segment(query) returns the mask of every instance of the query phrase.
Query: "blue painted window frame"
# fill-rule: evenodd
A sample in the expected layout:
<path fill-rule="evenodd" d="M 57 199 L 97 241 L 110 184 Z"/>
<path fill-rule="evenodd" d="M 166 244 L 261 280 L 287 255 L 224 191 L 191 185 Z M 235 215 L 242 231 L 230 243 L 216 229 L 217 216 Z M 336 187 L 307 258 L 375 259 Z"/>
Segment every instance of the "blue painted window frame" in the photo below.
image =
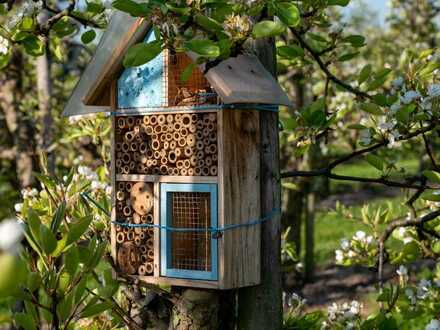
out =
<path fill-rule="evenodd" d="M 161 276 L 177 278 L 200 280 L 205 280 L 218 281 L 218 242 L 216 238 L 211 238 L 211 271 L 200 271 L 176 269 L 170 267 L 170 261 L 171 245 L 167 243 L 170 241 L 169 236 L 172 233 L 163 228 L 161 230 Z M 217 228 L 218 224 L 218 209 L 217 184 L 187 184 L 179 183 L 175 184 L 165 183 L 160 184 L 161 197 L 160 204 L 161 226 L 171 226 L 171 201 L 169 197 L 169 193 L 176 192 L 205 192 L 210 193 L 211 219 L 211 227 Z"/>

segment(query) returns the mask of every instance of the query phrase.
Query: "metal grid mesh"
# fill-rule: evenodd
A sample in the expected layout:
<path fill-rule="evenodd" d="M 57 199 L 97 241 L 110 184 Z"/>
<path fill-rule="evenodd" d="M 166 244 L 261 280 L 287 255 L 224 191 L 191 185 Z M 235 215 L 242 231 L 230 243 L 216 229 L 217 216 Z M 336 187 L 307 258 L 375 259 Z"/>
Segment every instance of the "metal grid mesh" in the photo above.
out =
<path fill-rule="evenodd" d="M 185 81 L 182 80 L 182 73 L 193 63 L 189 56 L 183 53 L 176 54 L 170 55 L 165 62 L 166 67 L 165 74 L 168 81 L 168 89 L 165 94 L 168 99 L 168 106 L 197 106 L 207 104 L 218 104 L 219 102 L 217 95 L 197 66 L 192 72 L 189 78 Z"/>
<path fill-rule="evenodd" d="M 177 269 L 203 271 L 211 271 L 211 236 L 208 231 L 204 232 L 175 232 L 170 234 L 171 238 L 171 267 Z M 172 222 L 171 226 L 178 228 L 209 228 L 211 225 L 210 206 L 210 194 L 197 192 L 173 192 L 171 197 L 172 207 Z"/>

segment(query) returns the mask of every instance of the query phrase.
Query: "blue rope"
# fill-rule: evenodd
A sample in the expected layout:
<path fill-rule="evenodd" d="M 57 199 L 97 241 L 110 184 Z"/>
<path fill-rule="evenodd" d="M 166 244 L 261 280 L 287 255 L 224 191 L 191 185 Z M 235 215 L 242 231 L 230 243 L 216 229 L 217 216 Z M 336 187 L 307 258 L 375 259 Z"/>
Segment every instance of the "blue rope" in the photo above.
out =
<path fill-rule="evenodd" d="M 241 228 L 250 227 L 265 223 L 270 220 L 276 215 L 280 213 L 280 209 L 275 208 L 265 216 L 259 219 L 249 221 L 244 223 L 236 224 L 231 224 L 221 227 L 194 228 L 181 228 L 161 225 L 151 224 L 135 224 L 127 223 L 120 221 L 112 221 L 112 223 L 116 225 L 121 227 L 134 228 L 157 228 L 161 230 L 165 230 L 171 232 L 208 232 L 212 233 L 214 237 L 219 237 L 223 233 L 230 230 Z M 110 214 L 88 194 L 83 192 L 80 195 L 89 201 L 99 209 L 110 217 Z"/>

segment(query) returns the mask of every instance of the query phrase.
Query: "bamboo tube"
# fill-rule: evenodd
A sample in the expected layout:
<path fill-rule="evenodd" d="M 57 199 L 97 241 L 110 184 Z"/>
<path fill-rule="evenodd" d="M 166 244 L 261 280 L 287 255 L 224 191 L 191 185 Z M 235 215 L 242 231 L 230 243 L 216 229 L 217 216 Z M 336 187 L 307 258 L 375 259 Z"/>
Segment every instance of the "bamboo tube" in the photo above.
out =
<path fill-rule="evenodd" d="M 116 225 L 115 228 L 117 233 L 124 231 L 123 230 L 121 226 Z"/>
<path fill-rule="evenodd" d="M 148 263 L 148 256 L 146 254 L 142 254 L 144 255 L 141 255 L 141 261 L 144 265 L 147 261 Z"/>
<path fill-rule="evenodd" d="M 174 167 L 172 169 L 172 175 L 175 176 L 179 176 L 180 174 L 180 172 L 178 168 Z"/>
<path fill-rule="evenodd" d="M 175 153 L 178 159 L 179 158 L 182 156 L 182 150 L 178 148 L 175 149 Z"/>
<path fill-rule="evenodd" d="M 135 135 L 132 131 L 128 131 L 130 132 L 125 133 L 125 140 L 130 142 L 133 141 Z"/>
<path fill-rule="evenodd" d="M 163 144 L 163 149 L 165 150 L 169 150 L 170 146 L 169 147 L 169 142 L 165 141 Z"/>
<path fill-rule="evenodd" d="M 217 153 L 216 153 L 212 155 L 212 158 L 214 162 L 217 162 L 218 161 L 218 157 Z"/>
<path fill-rule="evenodd" d="M 211 142 L 215 142 L 216 144 L 217 140 L 217 136 L 216 132 L 211 132 L 209 136 L 209 141 Z"/>
<path fill-rule="evenodd" d="M 146 154 L 147 157 L 149 158 L 153 158 L 154 154 L 155 153 L 151 150 L 148 150 Z"/>
<path fill-rule="evenodd" d="M 172 141 L 173 137 L 174 136 L 170 133 L 168 133 L 164 136 L 166 136 L 166 141 L 168 142 Z"/>
<path fill-rule="evenodd" d="M 188 174 L 188 170 L 185 168 L 181 168 L 180 170 L 180 174 L 183 176 L 187 176 Z"/>
<path fill-rule="evenodd" d="M 117 159 L 116 162 L 116 164 L 115 164 L 117 168 L 120 168 L 123 164 L 121 159 Z"/>
<path fill-rule="evenodd" d="M 119 117 L 117 121 L 117 125 L 120 129 L 124 129 L 126 127 L 126 123 L 125 118 Z"/>
<path fill-rule="evenodd" d="M 206 166 L 205 165 L 202 169 L 202 175 L 205 176 L 209 176 L 210 174 L 210 168 Z"/>
<path fill-rule="evenodd" d="M 177 141 L 181 138 L 181 136 L 179 132 L 180 131 L 175 131 L 173 134 L 173 139 Z"/>
<path fill-rule="evenodd" d="M 119 128 L 116 128 L 115 131 L 115 136 L 117 140 L 120 140 L 121 136 L 123 132 L 123 130 Z"/>
<path fill-rule="evenodd" d="M 194 167 L 194 172 L 195 176 L 201 176 L 202 172 L 202 169 L 200 167 L 196 167 L 195 169 Z"/>
<path fill-rule="evenodd" d="M 121 169 L 121 173 L 124 174 L 129 174 L 130 170 L 129 166 L 127 165 L 123 166 Z"/>
<path fill-rule="evenodd" d="M 126 153 L 124 153 L 121 158 L 122 158 L 123 163 L 126 164 L 130 162 L 131 161 L 131 157 L 130 154 Z"/>
<path fill-rule="evenodd" d="M 135 125 L 140 126 L 142 123 L 143 119 L 141 117 L 137 117 L 136 119 L 135 117 Z"/>
<path fill-rule="evenodd" d="M 192 148 L 188 147 L 187 146 L 184 150 L 184 153 L 185 157 L 190 158 L 194 153 Z"/>
<path fill-rule="evenodd" d="M 166 150 L 163 149 L 159 151 L 160 155 L 160 159 L 161 158 L 167 157 L 167 153 Z"/>
<path fill-rule="evenodd" d="M 140 249 L 141 254 L 147 254 L 148 250 L 146 246 L 141 246 Z"/>
<path fill-rule="evenodd" d="M 154 237 L 154 228 L 148 228 L 146 234 L 147 232 L 147 236 L 150 238 L 148 239 L 153 239 Z"/>
<path fill-rule="evenodd" d="M 151 238 L 149 238 L 146 243 L 147 247 L 150 249 L 152 249 L 154 246 L 154 240 Z"/>
<path fill-rule="evenodd" d="M 186 171 L 188 172 L 188 176 L 194 176 L 194 169 L 192 168 L 190 168 Z"/>
<path fill-rule="evenodd" d="M 160 168 L 160 172 L 163 176 L 164 175 L 168 174 L 168 169 L 167 165 L 161 165 Z"/>
<path fill-rule="evenodd" d="M 119 201 L 123 201 L 125 198 L 125 193 L 122 191 L 117 191 L 116 195 L 116 199 Z"/>
<path fill-rule="evenodd" d="M 154 115 L 150 117 L 150 125 L 155 126 L 157 123 L 157 116 L 154 116 Z"/>
<path fill-rule="evenodd" d="M 156 167 L 154 168 L 153 169 L 153 175 L 160 175 L 160 169 Z"/>
<path fill-rule="evenodd" d="M 147 275 L 147 271 L 145 265 L 140 265 L 138 269 L 138 274 L 141 276 L 143 276 Z"/>
<path fill-rule="evenodd" d="M 191 124 L 191 115 L 189 114 L 183 114 L 181 120 L 182 125 L 185 127 L 189 127 Z"/>
<path fill-rule="evenodd" d="M 173 125 L 173 131 L 178 131 L 180 130 L 182 126 L 181 122 L 176 120 L 176 121 Z"/>
<path fill-rule="evenodd" d="M 154 267 L 152 262 L 149 262 L 145 264 L 147 274 L 153 274 L 154 270 Z"/>
<path fill-rule="evenodd" d="M 197 165 L 197 157 L 194 155 L 190 157 L 191 166 L 194 167 Z"/>
<path fill-rule="evenodd" d="M 204 145 L 203 141 L 198 140 L 196 143 L 196 149 L 198 150 L 202 150 L 204 149 Z"/>
<path fill-rule="evenodd" d="M 134 142 L 130 144 L 130 150 L 134 152 L 136 152 L 138 149 L 138 143 L 136 142 Z"/>
<path fill-rule="evenodd" d="M 145 166 L 149 167 L 152 167 L 153 165 L 153 160 L 149 159 L 151 160 L 147 160 L 147 165 Z"/>
<path fill-rule="evenodd" d="M 142 242 L 142 240 L 137 236 L 135 236 L 134 241 L 135 245 L 137 246 L 141 246 Z M 134 228 L 137 229 L 141 229 L 139 228 Z"/>
<path fill-rule="evenodd" d="M 146 126 L 145 129 L 145 133 L 148 135 L 152 135 L 154 132 L 154 130 L 152 126 Z"/>
<path fill-rule="evenodd" d="M 167 174 L 171 176 L 174 174 L 174 168 L 170 167 L 168 167 L 168 171 Z"/>
<path fill-rule="evenodd" d="M 118 232 L 116 236 L 116 242 L 120 244 L 122 244 L 125 240 L 125 236 L 123 232 Z"/>
<path fill-rule="evenodd" d="M 191 120 L 191 124 L 195 124 L 198 120 L 198 118 L 197 114 L 191 114 L 190 118 Z"/>
<path fill-rule="evenodd" d="M 142 142 L 139 146 L 139 152 L 143 154 L 145 154 L 146 153 L 148 149 L 148 145 L 144 142 Z"/>
<path fill-rule="evenodd" d="M 163 133 L 161 134 L 166 133 L 170 130 L 169 129 L 168 125 L 165 124 L 160 127 L 162 127 L 162 131 L 161 132 Z"/>
<path fill-rule="evenodd" d="M 140 160 L 141 155 L 140 154 L 136 152 L 137 153 L 133 153 L 133 158 L 135 162 L 139 162 Z"/>
<path fill-rule="evenodd" d="M 203 136 L 205 137 L 209 137 L 210 131 L 208 128 L 204 128 L 203 131 Z"/>
<path fill-rule="evenodd" d="M 174 122 L 174 116 L 172 114 L 168 114 L 166 117 L 166 122 L 169 124 Z"/>
<path fill-rule="evenodd" d="M 176 163 L 176 167 L 181 170 L 183 167 L 184 169 L 184 162 L 182 160 L 178 160 Z"/>
<path fill-rule="evenodd" d="M 198 120 L 196 124 L 197 131 L 198 130 L 203 130 L 203 122 L 202 120 Z"/>
<path fill-rule="evenodd" d="M 127 126 L 131 127 L 135 124 L 135 120 L 134 117 L 128 117 L 127 116 L 126 121 Z"/>
<path fill-rule="evenodd" d="M 216 166 L 211 166 L 210 168 L 210 172 L 211 176 L 217 176 L 218 174 L 218 167 Z"/>
<path fill-rule="evenodd" d="M 203 142 L 205 146 L 208 146 L 209 144 L 209 137 L 208 139 L 207 137 L 203 139 Z"/>
<path fill-rule="evenodd" d="M 211 165 L 212 167 L 213 162 L 211 157 L 209 156 L 205 158 L 205 162 L 206 166 L 210 167 Z"/>
<path fill-rule="evenodd" d="M 207 128 L 209 131 L 210 132 L 214 132 L 215 130 L 215 125 L 213 123 L 209 123 L 207 126 Z"/>
<path fill-rule="evenodd" d="M 188 134 L 188 129 L 184 127 L 184 129 L 183 127 L 180 131 L 180 135 L 183 137 L 184 137 L 188 136 L 189 132 Z"/>
<path fill-rule="evenodd" d="M 164 125 L 166 123 L 166 119 L 165 115 L 161 115 L 157 116 L 157 121 L 159 125 Z"/>
<path fill-rule="evenodd" d="M 125 142 L 123 143 L 122 144 L 121 148 L 123 152 L 128 152 L 130 148 L 129 144 Z"/>
<path fill-rule="evenodd" d="M 204 156 L 204 152 L 205 151 L 201 150 L 197 152 L 196 157 L 196 161 L 200 159 L 203 159 L 205 155 Z"/>
<path fill-rule="evenodd" d="M 141 215 L 140 218 L 141 223 L 145 224 L 146 222 L 147 224 L 147 215 Z"/>
<path fill-rule="evenodd" d="M 146 222 L 149 224 L 153 224 L 154 220 L 154 218 L 152 214 L 147 214 L 146 217 Z"/>
<path fill-rule="evenodd" d="M 177 145 L 177 142 L 175 141 L 171 141 L 170 144 L 170 149 L 172 150 L 176 149 Z"/>
<path fill-rule="evenodd" d="M 147 237 L 146 236 L 144 232 L 141 232 L 139 235 L 140 239 L 143 240 Z M 146 228 L 140 228 L 144 230 Z"/>
<path fill-rule="evenodd" d="M 156 151 L 160 149 L 160 141 L 158 139 L 154 139 L 151 144 L 152 149 Z"/>
<path fill-rule="evenodd" d="M 134 213 L 133 216 L 133 222 L 136 224 L 140 224 L 141 222 L 141 217 L 138 213 Z"/>
<path fill-rule="evenodd" d="M 122 143 L 118 142 L 117 142 L 115 146 L 116 147 L 116 151 L 121 151 L 122 149 Z"/>
<path fill-rule="evenodd" d="M 150 260 L 154 260 L 154 251 L 152 250 L 148 250 L 147 255 L 148 255 L 148 259 Z"/>
<path fill-rule="evenodd" d="M 191 124 L 188 128 L 189 132 L 191 133 L 195 133 L 197 131 L 197 127 L 196 124 Z"/>
<path fill-rule="evenodd" d="M 133 185 L 131 182 L 127 182 L 126 184 L 126 188 L 127 192 L 130 192 Z"/>
<path fill-rule="evenodd" d="M 203 159 L 198 159 L 197 164 L 198 167 L 203 167 L 205 164 L 205 160 Z"/>
<path fill-rule="evenodd" d="M 174 118 L 176 122 L 181 121 L 182 117 L 182 114 L 176 114 Z"/>
<path fill-rule="evenodd" d="M 162 157 L 161 160 L 161 165 L 167 165 L 168 163 L 168 158 L 166 157 Z"/>
<path fill-rule="evenodd" d="M 126 190 L 126 186 L 125 182 L 118 182 L 118 190 L 124 191 Z"/>
<path fill-rule="evenodd" d="M 143 165 L 138 163 L 136 167 L 136 172 L 141 173 L 145 172 L 144 171 L 144 167 Z"/>
<path fill-rule="evenodd" d="M 162 126 L 160 125 L 156 125 L 154 128 L 154 132 L 155 134 L 159 134 L 162 133 Z"/>
<path fill-rule="evenodd" d="M 185 159 L 183 162 L 184 167 L 187 169 L 189 169 L 191 167 L 191 163 L 189 159 Z"/>
<path fill-rule="evenodd" d="M 212 121 L 210 120 L 208 115 L 204 115 L 203 118 L 203 122 L 204 126 L 206 126 Z"/>
<path fill-rule="evenodd" d="M 143 124 L 147 126 L 150 124 L 150 117 L 148 116 L 144 116 L 143 119 Z"/>
<path fill-rule="evenodd" d="M 181 147 L 185 147 L 187 144 L 186 138 L 183 137 L 178 140 L 178 145 Z"/>
<path fill-rule="evenodd" d="M 216 154 L 217 152 L 217 145 L 215 144 L 211 144 L 210 146 L 209 144 L 208 150 L 209 148 L 209 153 L 212 154 Z"/>
<path fill-rule="evenodd" d="M 123 212 L 124 216 L 130 216 L 132 213 L 132 211 L 130 207 L 129 206 L 125 206 L 123 209 Z"/>
<path fill-rule="evenodd" d="M 196 142 L 195 136 L 193 134 L 189 134 L 186 138 L 186 144 L 190 147 L 191 147 L 195 146 Z"/>
<path fill-rule="evenodd" d="M 177 156 L 175 151 L 170 151 L 168 155 L 168 158 L 169 162 L 173 164 L 176 163 L 177 159 Z"/>
<path fill-rule="evenodd" d="M 165 134 L 161 134 L 160 136 L 160 140 L 159 138 L 160 142 L 164 143 L 166 140 L 166 135 Z"/>
<path fill-rule="evenodd" d="M 209 115 L 208 113 L 208 118 L 210 122 L 216 122 L 217 120 L 217 114 L 215 113 L 210 113 Z"/>
<path fill-rule="evenodd" d="M 135 237 L 134 232 L 132 231 L 130 231 L 126 233 L 126 239 L 129 241 L 133 241 Z"/>
<path fill-rule="evenodd" d="M 158 164 L 158 160 L 160 158 L 160 154 L 158 158 L 158 159 L 154 159 L 152 160 L 152 164 L 153 166 L 157 166 Z"/>
<path fill-rule="evenodd" d="M 130 170 L 134 170 L 136 166 L 136 162 L 135 161 L 131 161 L 129 164 L 129 166 Z"/>
<path fill-rule="evenodd" d="M 116 155 L 117 158 L 122 158 L 123 154 L 123 152 L 119 151 L 121 152 L 117 152 Z"/>
<path fill-rule="evenodd" d="M 124 227 L 123 230 L 125 237 L 127 233 L 131 231 L 130 230 L 128 227 Z"/>
<path fill-rule="evenodd" d="M 118 211 L 122 211 L 124 207 L 122 203 L 117 203 L 117 209 Z"/>

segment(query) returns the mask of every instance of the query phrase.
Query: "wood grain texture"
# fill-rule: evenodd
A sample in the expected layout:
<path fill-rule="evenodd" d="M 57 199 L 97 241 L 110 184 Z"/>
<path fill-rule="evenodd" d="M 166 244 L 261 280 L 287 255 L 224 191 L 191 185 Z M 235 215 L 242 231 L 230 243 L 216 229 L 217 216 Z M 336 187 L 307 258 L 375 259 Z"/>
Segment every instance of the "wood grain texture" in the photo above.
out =
<path fill-rule="evenodd" d="M 171 176 L 149 175 L 125 174 L 121 174 L 116 176 L 117 181 L 122 181 L 145 182 L 151 182 L 174 183 L 217 183 L 219 178 L 215 177 L 207 177 L 185 176 Z"/>
<path fill-rule="evenodd" d="M 116 221 L 116 167 L 115 162 L 116 162 L 115 139 L 115 131 L 116 125 L 114 115 L 111 118 L 112 131 L 111 129 L 111 183 L 112 187 L 111 202 L 111 254 L 115 263 L 117 259 L 116 240 L 116 227 L 113 223 L 113 221 Z M 111 104 L 112 112 L 116 107 L 117 102 L 116 87 L 116 83 L 114 80 L 111 84 Z"/>
<path fill-rule="evenodd" d="M 231 110 L 224 110 L 222 114 L 222 125 L 223 147 L 221 151 L 223 164 L 220 169 L 222 200 L 221 207 L 225 225 L 232 224 L 246 223 L 260 218 L 260 189 L 259 185 L 260 175 L 260 160 L 259 144 L 260 134 L 259 111 Z M 260 244 L 261 230 L 260 225 L 256 225 L 227 231 L 224 233 L 222 246 L 224 250 L 222 270 L 220 281 L 221 288 L 225 289 L 256 285 L 260 283 Z"/>
<path fill-rule="evenodd" d="M 154 228 L 154 275 L 157 279 L 160 275 L 160 229 L 158 228 Z M 159 198 L 160 194 L 160 184 L 155 182 L 154 187 L 154 224 L 156 225 L 160 225 L 160 202 Z"/>
<path fill-rule="evenodd" d="M 133 279 L 138 279 L 144 283 L 162 285 L 169 286 L 192 287 L 196 288 L 213 289 L 219 289 L 219 285 L 217 281 L 212 281 L 192 280 L 180 279 L 176 278 L 149 276 L 133 276 Z"/>

